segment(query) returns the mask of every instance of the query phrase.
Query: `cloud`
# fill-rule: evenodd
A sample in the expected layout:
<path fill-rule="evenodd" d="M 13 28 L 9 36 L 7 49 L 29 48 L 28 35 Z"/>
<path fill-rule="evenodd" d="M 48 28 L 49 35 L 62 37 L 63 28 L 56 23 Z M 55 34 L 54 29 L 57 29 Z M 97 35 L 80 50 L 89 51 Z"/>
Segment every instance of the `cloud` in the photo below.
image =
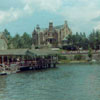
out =
<path fill-rule="evenodd" d="M 100 16 L 97 17 L 92 19 L 92 21 L 98 22 L 99 20 L 100 22 Z"/>
<path fill-rule="evenodd" d="M 47 0 L 49 1 L 45 0 L 23 0 L 23 2 L 25 5 L 35 9 L 36 10 L 40 10 L 51 11 L 56 12 L 62 5 L 62 0 Z"/>
<path fill-rule="evenodd" d="M 92 19 L 92 21 L 96 23 L 95 28 L 94 26 L 94 30 L 100 30 L 100 16 L 97 17 Z"/>
<path fill-rule="evenodd" d="M 98 0 L 91 0 L 93 1 L 87 0 L 65 0 L 65 7 L 64 5 L 60 13 L 63 17 L 64 16 L 65 19 L 68 19 L 69 23 L 71 24 L 74 31 L 87 31 L 87 32 L 93 29 L 97 24 L 97 22 L 93 22 L 92 20 L 98 16 L 100 15 L 100 6 L 99 8 L 100 1 Z M 68 4 L 66 3 L 71 2 Z"/>
<path fill-rule="evenodd" d="M 21 11 L 16 9 L 15 11 L 14 8 L 10 8 L 9 10 L 5 11 L 0 11 L 0 24 L 2 24 L 12 21 L 17 20 L 22 13 L 21 12 Z"/>
<path fill-rule="evenodd" d="M 17 2 L 12 0 L 10 0 L 11 3 L 11 1 L 13 2 L 11 6 L 10 4 L 10 7 L 5 10 L 0 10 L 0 25 L 3 24 L 18 20 L 18 19 L 22 17 L 31 15 L 35 12 L 41 11 L 42 12 L 46 11 L 50 12 L 55 13 L 59 16 L 59 15 L 64 17 L 63 18 L 68 20 L 68 21 L 72 26 L 73 30 L 77 31 L 78 30 L 87 29 L 87 27 L 91 29 L 96 27 L 99 26 L 100 22 L 99 24 L 98 19 L 97 21 L 93 21 L 93 19 L 98 18 L 96 17 L 100 16 L 100 8 L 99 3 L 100 5 L 100 0 L 90 0 L 92 1 L 88 0 L 17 0 Z M 7 0 L 1 0 L 0 2 L 5 1 Z M 20 5 L 21 6 L 16 6 L 16 5 Z M 89 25 L 90 24 L 92 25 Z"/>
<path fill-rule="evenodd" d="M 22 4 L 22 7 L 14 8 L 13 6 L 8 8 L 8 10 L 0 10 L 0 24 L 5 24 L 9 22 L 15 21 L 24 16 L 27 15 L 27 16 L 30 15 L 35 11 L 48 11 L 55 12 L 60 8 L 62 4 L 62 0 L 54 0 L 56 1 L 52 0 L 47 0 L 49 1 L 45 0 L 19 0 L 16 2 L 20 4 L 17 5 L 21 4 L 20 5 Z M 11 3 L 11 0 L 10 1 Z M 12 1 L 13 3 L 13 0 Z"/>
<path fill-rule="evenodd" d="M 14 21 L 22 17 L 26 14 L 26 15 L 31 13 L 30 9 L 27 7 L 23 8 L 25 9 L 18 9 L 10 8 L 9 10 L 5 11 L 0 11 L 0 24 L 6 24 L 6 23 Z"/>

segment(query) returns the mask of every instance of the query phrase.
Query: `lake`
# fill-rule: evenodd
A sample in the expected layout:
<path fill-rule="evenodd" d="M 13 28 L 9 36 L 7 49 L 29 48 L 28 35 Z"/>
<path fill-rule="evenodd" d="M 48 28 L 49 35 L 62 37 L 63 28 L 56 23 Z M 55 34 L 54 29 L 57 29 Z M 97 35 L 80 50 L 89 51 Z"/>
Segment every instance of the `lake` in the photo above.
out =
<path fill-rule="evenodd" d="M 59 65 L 58 68 L 45 70 L 39 71 L 28 71 L 16 74 L 12 74 L 7 76 L 0 76 L 0 100 L 100 100 L 100 64 L 68 64 L 66 65 Z"/>

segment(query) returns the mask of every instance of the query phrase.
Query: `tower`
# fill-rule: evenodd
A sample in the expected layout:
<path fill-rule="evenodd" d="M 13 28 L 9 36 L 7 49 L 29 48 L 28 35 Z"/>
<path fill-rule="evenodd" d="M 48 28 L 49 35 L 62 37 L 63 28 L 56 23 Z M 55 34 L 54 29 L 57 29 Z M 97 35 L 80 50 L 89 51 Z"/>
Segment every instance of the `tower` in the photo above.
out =
<path fill-rule="evenodd" d="M 49 30 L 53 30 L 53 22 L 51 20 L 49 23 Z"/>
<path fill-rule="evenodd" d="M 36 30 L 40 31 L 40 26 L 38 24 L 36 27 Z"/>
<path fill-rule="evenodd" d="M 36 30 L 34 28 L 34 31 L 32 33 L 32 44 L 36 47 L 38 44 L 38 35 Z"/>
<path fill-rule="evenodd" d="M 67 25 L 67 20 L 65 20 L 65 25 Z"/>

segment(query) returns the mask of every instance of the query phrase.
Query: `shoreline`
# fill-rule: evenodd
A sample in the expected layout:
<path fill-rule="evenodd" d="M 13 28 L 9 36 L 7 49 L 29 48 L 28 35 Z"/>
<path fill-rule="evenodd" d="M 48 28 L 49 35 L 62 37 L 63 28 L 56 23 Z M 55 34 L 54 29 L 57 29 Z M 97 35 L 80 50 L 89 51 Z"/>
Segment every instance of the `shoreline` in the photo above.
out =
<path fill-rule="evenodd" d="M 71 60 L 73 61 L 67 60 L 61 60 L 57 62 L 60 64 L 70 64 L 77 63 L 75 64 L 82 63 L 100 63 L 99 61 L 93 61 L 81 60 L 77 61 L 79 60 Z"/>

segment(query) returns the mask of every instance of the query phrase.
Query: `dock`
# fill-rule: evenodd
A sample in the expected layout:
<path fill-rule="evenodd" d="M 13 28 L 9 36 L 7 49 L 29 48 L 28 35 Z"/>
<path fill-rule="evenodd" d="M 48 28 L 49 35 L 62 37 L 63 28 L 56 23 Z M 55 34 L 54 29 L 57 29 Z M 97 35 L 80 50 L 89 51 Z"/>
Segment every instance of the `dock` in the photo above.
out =
<path fill-rule="evenodd" d="M 58 55 L 57 57 L 58 52 L 56 51 L 54 51 L 46 49 L 11 49 L 7 50 L 0 50 L 0 71 L 2 72 L 8 73 L 6 72 L 16 73 L 20 71 L 31 70 L 39 70 L 51 68 L 56 68 L 57 61 L 58 59 Z M 2 70 L 3 68 L 3 71 Z"/>

